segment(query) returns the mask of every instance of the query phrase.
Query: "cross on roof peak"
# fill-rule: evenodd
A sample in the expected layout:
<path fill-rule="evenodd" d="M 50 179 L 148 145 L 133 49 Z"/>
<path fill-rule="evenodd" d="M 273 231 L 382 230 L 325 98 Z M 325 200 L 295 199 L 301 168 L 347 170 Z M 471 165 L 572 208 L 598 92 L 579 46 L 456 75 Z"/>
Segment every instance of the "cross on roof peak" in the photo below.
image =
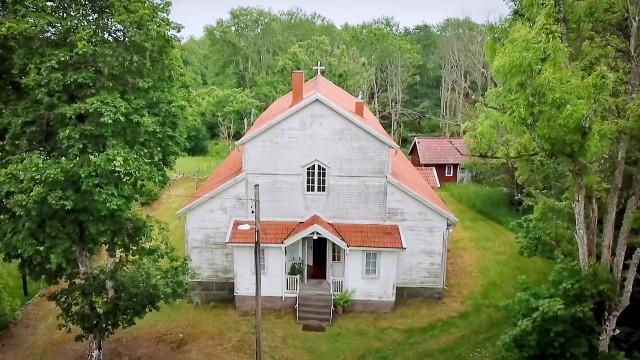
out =
<path fill-rule="evenodd" d="M 321 72 L 321 71 L 325 69 L 325 66 L 321 66 L 321 62 L 319 61 L 318 61 L 316 66 L 313 66 L 313 69 L 317 70 L 317 75 L 322 75 Z"/>

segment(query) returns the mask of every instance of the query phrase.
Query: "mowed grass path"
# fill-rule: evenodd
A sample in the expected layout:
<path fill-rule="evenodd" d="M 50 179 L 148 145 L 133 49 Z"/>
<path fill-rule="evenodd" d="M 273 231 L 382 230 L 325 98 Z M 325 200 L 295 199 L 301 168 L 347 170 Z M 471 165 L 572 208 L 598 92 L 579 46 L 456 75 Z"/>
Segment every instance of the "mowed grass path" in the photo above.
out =
<path fill-rule="evenodd" d="M 263 344 L 265 357 L 275 359 L 367 359 L 371 358 L 386 359 L 477 359 L 492 358 L 497 337 L 506 329 L 508 318 L 500 304 L 515 294 L 517 275 L 525 275 L 531 279 L 540 280 L 547 276 L 549 266 L 543 260 L 523 258 L 517 254 L 512 233 L 504 227 L 457 202 L 445 189 L 442 196 L 460 220 L 450 239 L 448 287 L 444 300 L 413 300 L 400 303 L 392 314 L 344 314 L 324 333 L 302 332 L 294 319 L 293 312 L 266 313 L 263 322 Z M 164 306 L 160 311 L 149 315 L 133 327 L 119 332 L 106 342 L 105 351 L 108 358 L 191 359 L 249 359 L 253 357 L 253 316 L 236 313 L 231 303 L 220 303 L 208 305 L 177 304 Z M 24 319 L 10 330 L 0 334 L 0 359 L 83 359 L 85 344 L 73 343 L 72 335 L 55 331 L 55 308 L 40 298 L 26 313 Z M 159 200 L 147 208 L 148 213 L 168 222 L 175 246 L 180 252 L 184 251 L 183 222 L 174 215 L 195 189 L 194 179 L 181 179 L 169 186 Z"/>

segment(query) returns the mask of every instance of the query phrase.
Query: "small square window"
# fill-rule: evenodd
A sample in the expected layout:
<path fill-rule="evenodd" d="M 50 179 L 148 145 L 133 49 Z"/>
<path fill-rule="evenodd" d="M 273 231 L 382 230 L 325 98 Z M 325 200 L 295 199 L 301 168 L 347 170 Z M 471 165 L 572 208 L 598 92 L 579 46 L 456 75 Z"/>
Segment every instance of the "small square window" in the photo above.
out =
<path fill-rule="evenodd" d="M 445 170 L 445 176 L 452 176 L 453 174 L 453 165 L 451 164 L 447 164 Z"/>

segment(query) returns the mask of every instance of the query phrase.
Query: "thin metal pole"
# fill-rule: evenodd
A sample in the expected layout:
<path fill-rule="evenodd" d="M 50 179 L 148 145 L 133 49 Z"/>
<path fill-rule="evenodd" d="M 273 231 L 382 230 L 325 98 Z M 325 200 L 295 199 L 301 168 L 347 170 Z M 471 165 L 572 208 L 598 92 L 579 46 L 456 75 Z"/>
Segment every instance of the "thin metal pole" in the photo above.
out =
<path fill-rule="evenodd" d="M 256 284 L 255 296 L 256 302 L 255 316 L 256 336 L 256 351 L 255 356 L 256 360 L 261 360 L 261 276 L 260 253 L 260 212 L 259 189 L 259 184 L 254 184 L 255 220 L 255 244 L 254 253 Z"/>

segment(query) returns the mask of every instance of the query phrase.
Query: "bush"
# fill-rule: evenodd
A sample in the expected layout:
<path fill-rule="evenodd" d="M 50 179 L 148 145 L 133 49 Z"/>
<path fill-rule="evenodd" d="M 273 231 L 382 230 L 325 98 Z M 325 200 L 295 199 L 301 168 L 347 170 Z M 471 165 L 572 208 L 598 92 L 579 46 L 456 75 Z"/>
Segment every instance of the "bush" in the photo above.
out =
<path fill-rule="evenodd" d="M 19 307 L 19 302 L 11 297 L 8 292 L 8 275 L 4 269 L 0 265 L 0 329 L 4 329 L 15 317 L 16 312 Z"/>
<path fill-rule="evenodd" d="M 597 343 L 601 327 L 596 320 L 595 312 L 600 312 L 604 302 L 614 299 L 615 286 L 610 274 L 597 264 L 582 272 L 577 263 L 557 263 L 546 284 L 536 286 L 526 283 L 522 284 L 523 290 L 516 295 L 515 299 L 506 305 L 512 315 L 513 326 L 500 340 L 503 359 L 598 359 Z"/>
<path fill-rule="evenodd" d="M 352 302 L 352 291 L 345 291 L 338 293 L 334 298 L 334 304 L 337 306 L 345 307 L 349 306 Z"/>
<path fill-rule="evenodd" d="M 447 184 L 445 188 L 448 193 L 455 199 L 468 207 L 490 219 L 506 227 L 511 227 L 513 222 L 519 219 L 521 215 L 510 204 L 509 197 L 507 193 L 500 189 L 476 184 Z"/>
<path fill-rule="evenodd" d="M 559 202 L 542 196 L 538 196 L 531 214 L 524 216 L 515 223 L 516 229 L 516 241 L 519 253 L 525 256 L 538 256 L 549 259 L 556 259 L 564 257 L 569 258 L 577 258 L 576 250 L 573 233 L 575 227 L 573 223 L 574 219 L 572 211 L 571 204 L 564 202 Z"/>

